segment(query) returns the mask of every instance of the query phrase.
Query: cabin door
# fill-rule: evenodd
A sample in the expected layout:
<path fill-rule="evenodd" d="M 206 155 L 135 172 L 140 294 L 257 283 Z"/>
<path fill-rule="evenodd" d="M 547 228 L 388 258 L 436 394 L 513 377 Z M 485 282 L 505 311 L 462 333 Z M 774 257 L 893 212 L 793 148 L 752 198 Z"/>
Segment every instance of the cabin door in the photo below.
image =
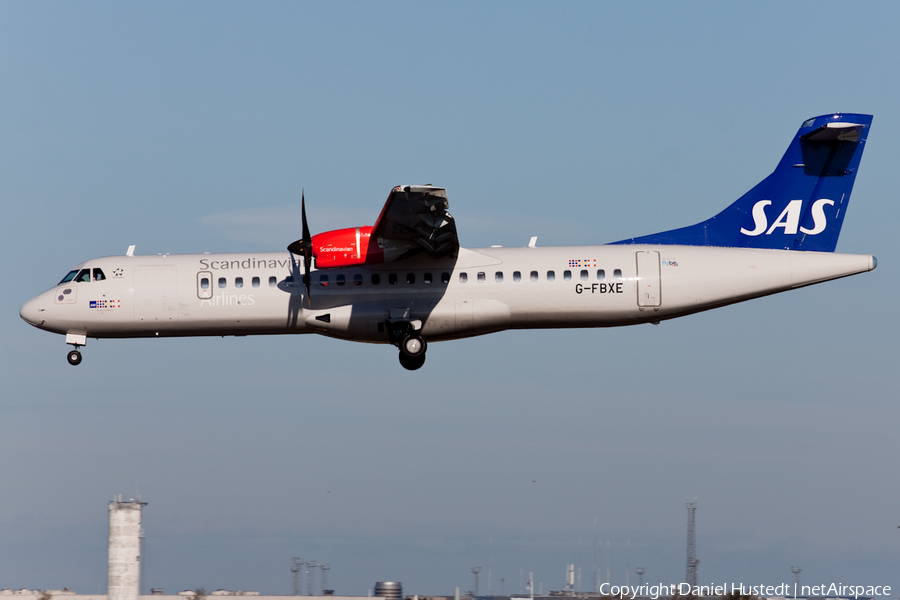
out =
<path fill-rule="evenodd" d="M 658 251 L 640 251 L 636 253 L 638 305 L 641 309 L 652 307 L 658 309 L 661 305 L 660 255 Z"/>

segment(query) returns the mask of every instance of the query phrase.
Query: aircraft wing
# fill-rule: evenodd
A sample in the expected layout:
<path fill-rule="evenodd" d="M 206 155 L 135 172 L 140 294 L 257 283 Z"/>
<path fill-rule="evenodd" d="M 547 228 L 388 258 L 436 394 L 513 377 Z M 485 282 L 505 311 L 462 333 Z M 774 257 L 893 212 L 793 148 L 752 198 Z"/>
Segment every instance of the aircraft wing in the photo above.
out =
<path fill-rule="evenodd" d="M 397 260 L 421 253 L 425 253 L 433 258 L 458 257 L 459 245 L 455 221 L 447 210 L 449 206 L 445 189 L 431 186 L 396 186 L 391 192 L 373 228 L 371 236 L 383 251 L 385 261 Z"/>

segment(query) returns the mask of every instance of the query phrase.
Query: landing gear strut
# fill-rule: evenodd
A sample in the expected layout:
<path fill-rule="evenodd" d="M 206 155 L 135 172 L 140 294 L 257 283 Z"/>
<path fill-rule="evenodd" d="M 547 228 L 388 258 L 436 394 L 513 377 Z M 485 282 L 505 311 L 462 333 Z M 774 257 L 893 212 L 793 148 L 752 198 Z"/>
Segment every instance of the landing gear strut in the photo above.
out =
<path fill-rule="evenodd" d="M 423 366 L 426 358 L 427 343 L 412 323 L 404 321 L 389 323 L 389 329 L 391 341 L 393 344 L 399 347 L 399 360 L 402 366 L 408 370 L 417 370 Z"/>
<path fill-rule="evenodd" d="M 82 354 L 77 349 L 70 351 L 67 355 L 67 360 L 69 364 L 75 366 L 79 365 L 82 361 Z"/>

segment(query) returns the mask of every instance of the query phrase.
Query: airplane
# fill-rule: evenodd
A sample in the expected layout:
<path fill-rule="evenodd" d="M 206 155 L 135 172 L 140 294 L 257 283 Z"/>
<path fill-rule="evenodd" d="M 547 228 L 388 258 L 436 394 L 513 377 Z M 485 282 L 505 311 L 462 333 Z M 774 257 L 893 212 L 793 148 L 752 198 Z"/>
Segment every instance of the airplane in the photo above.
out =
<path fill-rule="evenodd" d="M 79 365 L 87 339 L 198 336 L 233 336 L 313 333 L 351 341 L 395 345 L 402 366 L 410 371 L 423 367 L 428 343 L 472 337 L 512 329 L 609 327 L 659 322 L 875 269 L 875 256 L 834 253 L 873 116 L 835 112 L 805 120 L 773 172 L 723 211 L 695 225 L 597 246 L 537 247 L 535 238 L 525 247 L 460 248 L 445 189 L 428 185 L 404 185 L 393 188 L 374 226 L 347 228 L 311 235 L 302 193 L 302 238 L 290 244 L 284 253 L 251 252 L 227 254 L 135 255 L 132 245 L 124 255 L 87 260 L 70 270 L 57 285 L 26 303 L 19 314 L 29 325 L 65 336 L 69 364 Z"/>

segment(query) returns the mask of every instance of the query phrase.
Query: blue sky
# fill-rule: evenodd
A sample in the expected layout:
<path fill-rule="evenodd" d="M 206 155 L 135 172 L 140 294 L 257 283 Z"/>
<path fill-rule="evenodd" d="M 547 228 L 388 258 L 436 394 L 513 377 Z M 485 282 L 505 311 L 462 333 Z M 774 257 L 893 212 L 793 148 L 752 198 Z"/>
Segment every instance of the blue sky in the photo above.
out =
<path fill-rule="evenodd" d="M 799 564 L 802 582 L 899 585 L 897 328 L 890 310 L 899 292 L 896 173 L 900 60 L 896 3 L 599 3 L 202 2 L 106 3 L 0 3 L 0 246 L 11 263 L 2 305 L 0 432 L 0 586 L 105 591 L 106 502 L 119 492 L 148 500 L 145 585 L 172 591 L 201 587 L 289 593 L 291 555 L 331 563 L 330 584 L 341 594 L 363 594 L 379 580 L 401 580 L 409 593 L 446 594 L 471 588 L 471 567 L 482 565 L 481 591 L 515 591 L 530 570 L 546 590 L 563 588 L 566 563 L 581 567 L 581 589 L 591 590 L 595 565 L 621 585 L 627 568 L 645 567 L 645 581 L 674 582 L 684 579 L 686 497 L 698 497 L 697 542 L 701 582 L 780 583 Z M 805 118 L 838 110 L 876 115 L 837 251 L 878 255 L 877 271 L 662 324 L 611 330 L 514 332 L 431 346 L 427 367 L 411 374 L 398 368 L 394 349 L 312 337 L 90 341 L 79 369 L 66 365 L 63 339 L 31 328 L 17 317 L 20 306 L 86 258 L 122 253 L 133 243 L 139 253 L 280 250 L 299 236 L 299 195 L 304 187 L 313 230 L 372 224 L 393 185 L 430 182 L 447 188 L 463 245 L 558 245 L 597 244 L 685 225 L 710 217 L 769 173 Z"/>

